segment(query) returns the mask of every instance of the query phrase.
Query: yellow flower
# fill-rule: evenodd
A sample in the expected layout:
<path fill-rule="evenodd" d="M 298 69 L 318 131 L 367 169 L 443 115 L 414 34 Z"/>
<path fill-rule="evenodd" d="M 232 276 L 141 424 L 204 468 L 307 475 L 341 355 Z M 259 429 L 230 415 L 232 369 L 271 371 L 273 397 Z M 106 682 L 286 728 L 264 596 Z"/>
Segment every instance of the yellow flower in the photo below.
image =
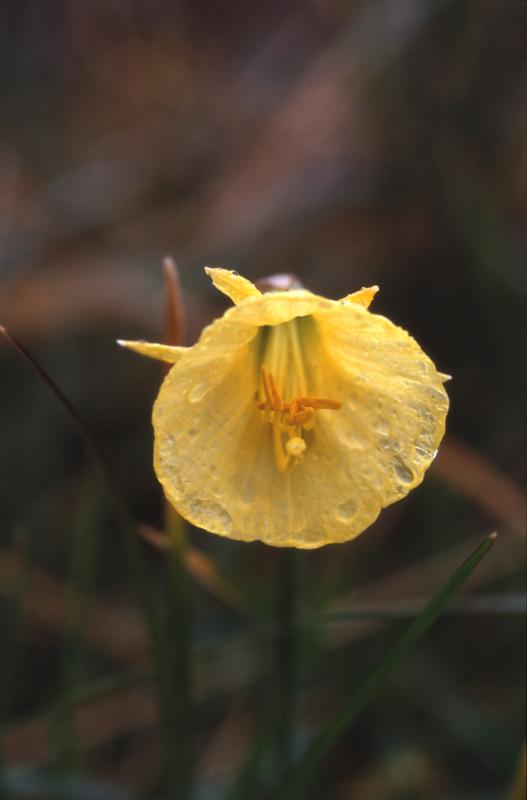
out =
<path fill-rule="evenodd" d="M 421 482 L 444 434 L 449 399 L 442 385 L 448 376 L 440 374 L 412 337 L 388 320 L 367 310 L 378 288 L 363 289 L 336 302 L 300 289 L 262 293 L 253 284 L 230 270 L 206 269 L 216 287 L 236 304 L 204 330 L 197 344 L 187 348 L 137 342 L 119 342 L 139 353 L 173 363 L 152 409 L 155 436 L 154 467 L 167 497 L 181 515 L 200 528 L 231 538 L 248 541 L 258 539 L 272 545 L 310 548 L 354 538 L 374 521 L 382 508 L 403 497 Z"/>

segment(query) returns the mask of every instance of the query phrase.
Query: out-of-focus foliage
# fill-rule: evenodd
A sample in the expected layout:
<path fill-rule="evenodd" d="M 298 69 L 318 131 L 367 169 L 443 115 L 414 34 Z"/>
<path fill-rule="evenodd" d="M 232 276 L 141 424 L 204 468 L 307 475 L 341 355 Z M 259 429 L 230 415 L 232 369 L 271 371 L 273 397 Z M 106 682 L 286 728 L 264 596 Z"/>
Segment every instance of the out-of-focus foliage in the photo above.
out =
<path fill-rule="evenodd" d="M 392 643 L 403 618 L 412 617 L 487 531 L 499 529 L 500 540 L 469 581 L 464 595 L 405 661 L 332 753 L 321 776 L 321 798 L 501 799 L 514 781 L 523 733 L 523 586 L 525 387 L 524 351 L 525 283 L 520 267 L 525 249 L 527 5 L 523 0 L 427 0 L 423 2 L 314 0 L 310 3 L 96 2 L 0 3 L 0 322 L 27 345 L 63 389 L 105 450 L 131 518 L 142 526 L 141 552 L 153 586 L 154 613 L 166 623 L 171 583 L 162 536 L 162 503 L 151 466 L 150 408 L 159 386 L 159 367 L 114 347 L 116 337 L 158 340 L 163 336 L 162 256 L 171 252 L 179 263 L 188 325 L 187 344 L 224 308 L 201 270 L 207 264 L 237 268 L 252 280 L 276 272 L 293 272 L 311 290 L 334 298 L 376 282 L 382 287 L 374 308 L 411 332 L 442 371 L 452 374 L 449 431 L 440 455 L 421 488 L 392 508 L 358 541 L 300 555 L 294 571 L 302 633 L 294 638 L 295 721 L 293 756 L 300 753 Z M 118 514 L 61 408 L 12 349 L 0 344 L 0 399 L 0 708 L 3 730 L 1 760 L 9 797 L 164 797 L 163 737 L 148 638 Z M 261 545 L 222 541 L 192 530 L 187 561 L 192 577 L 196 776 L 203 797 L 219 797 L 238 781 L 242 797 L 274 796 L 267 708 L 273 708 L 282 689 L 273 625 L 285 569 L 279 554 Z"/>

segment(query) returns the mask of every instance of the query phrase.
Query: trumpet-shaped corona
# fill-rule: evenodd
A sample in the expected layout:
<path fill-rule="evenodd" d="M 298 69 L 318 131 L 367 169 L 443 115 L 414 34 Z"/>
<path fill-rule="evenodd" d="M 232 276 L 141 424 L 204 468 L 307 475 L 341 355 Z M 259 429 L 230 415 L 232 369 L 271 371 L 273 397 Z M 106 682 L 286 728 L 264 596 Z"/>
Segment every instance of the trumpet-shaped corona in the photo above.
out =
<path fill-rule="evenodd" d="M 367 309 L 379 287 L 365 288 L 336 302 L 297 288 L 263 293 L 249 281 L 226 269 L 206 269 L 216 287 L 236 304 L 203 331 L 198 343 L 189 348 L 125 341 L 119 343 L 136 351 L 172 364 L 153 407 L 154 467 L 167 497 L 182 516 L 201 528 L 231 538 L 249 541 L 257 538 L 271 545 L 310 548 L 354 538 L 374 521 L 383 507 L 403 497 L 421 482 L 444 434 L 448 398 L 443 386 L 446 378 L 405 331 Z"/>

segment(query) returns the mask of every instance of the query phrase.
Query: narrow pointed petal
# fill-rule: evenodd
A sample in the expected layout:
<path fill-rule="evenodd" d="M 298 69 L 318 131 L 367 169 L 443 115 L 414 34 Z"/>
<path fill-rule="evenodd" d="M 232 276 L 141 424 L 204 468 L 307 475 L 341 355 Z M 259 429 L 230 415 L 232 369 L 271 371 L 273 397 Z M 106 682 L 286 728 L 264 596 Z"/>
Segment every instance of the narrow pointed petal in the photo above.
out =
<path fill-rule="evenodd" d="M 144 356 L 171 364 L 177 363 L 183 354 L 187 351 L 187 347 L 172 346 L 156 343 L 152 343 L 141 341 L 117 340 L 117 343 L 121 346 L 129 349 Z"/>
<path fill-rule="evenodd" d="M 367 309 L 368 309 L 374 297 L 379 290 L 379 287 L 375 285 L 367 288 L 364 287 L 360 290 L 350 294 L 341 299 L 341 302 L 348 302 L 357 304 Z"/>
<path fill-rule="evenodd" d="M 221 268 L 205 267 L 205 270 L 218 290 L 229 297 L 235 305 L 250 297 L 256 297 L 262 294 L 252 282 L 233 271 Z"/>

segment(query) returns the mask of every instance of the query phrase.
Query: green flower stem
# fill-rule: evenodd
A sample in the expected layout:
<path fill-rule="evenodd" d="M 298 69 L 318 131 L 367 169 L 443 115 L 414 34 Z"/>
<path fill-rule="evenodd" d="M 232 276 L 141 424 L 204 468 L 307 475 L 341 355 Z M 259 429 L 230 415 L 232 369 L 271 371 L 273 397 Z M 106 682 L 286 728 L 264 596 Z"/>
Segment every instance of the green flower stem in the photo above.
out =
<path fill-rule="evenodd" d="M 69 701 L 75 689 L 84 679 L 86 649 L 85 636 L 90 600 L 93 595 L 100 525 L 101 503 L 98 482 L 87 476 L 82 487 L 78 501 L 77 518 L 73 533 L 71 564 L 71 574 L 67 607 L 67 620 L 64 634 L 63 651 L 61 662 L 60 693 L 64 700 L 62 708 L 54 720 L 53 733 L 55 737 L 58 760 L 57 767 L 59 774 L 72 775 L 78 765 L 79 756 L 76 739 L 75 726 L 75 707 Z"/>
<path fill-rule="evenodd" d="M 193 738 L 192 636 L 192 604 L 189 578 L 185 563 L 185 553 L 187 545 L 187 530 L 185 522 L 169 504 L 165 502 L 165 524 L 171 545 L 167 560 L 165 575 L 166 598 L 165 667 L 163 679 L 166 683 L 165 690 L 168 700 L 165 723 L 167 732 L 166 749 L 166 774 L 170 796 L 176 796 L 182 800 L 191 797 L 193 780 Z"/>
<path fill-rule="evenodd" d="M 279 614 L 276 634 L 277 648 L 278 698 L 278 728 L 276 740 L 277 748 L 277 767 L 279 783 L 283 785 L 288 777 L 292 761 L 295 729 L 295 712 L 297 691 L 298 643 L 298 583 L 299 553 L 293 548 L 286 548 L 279 553 L 280 567 L 278 610 Z"/>

